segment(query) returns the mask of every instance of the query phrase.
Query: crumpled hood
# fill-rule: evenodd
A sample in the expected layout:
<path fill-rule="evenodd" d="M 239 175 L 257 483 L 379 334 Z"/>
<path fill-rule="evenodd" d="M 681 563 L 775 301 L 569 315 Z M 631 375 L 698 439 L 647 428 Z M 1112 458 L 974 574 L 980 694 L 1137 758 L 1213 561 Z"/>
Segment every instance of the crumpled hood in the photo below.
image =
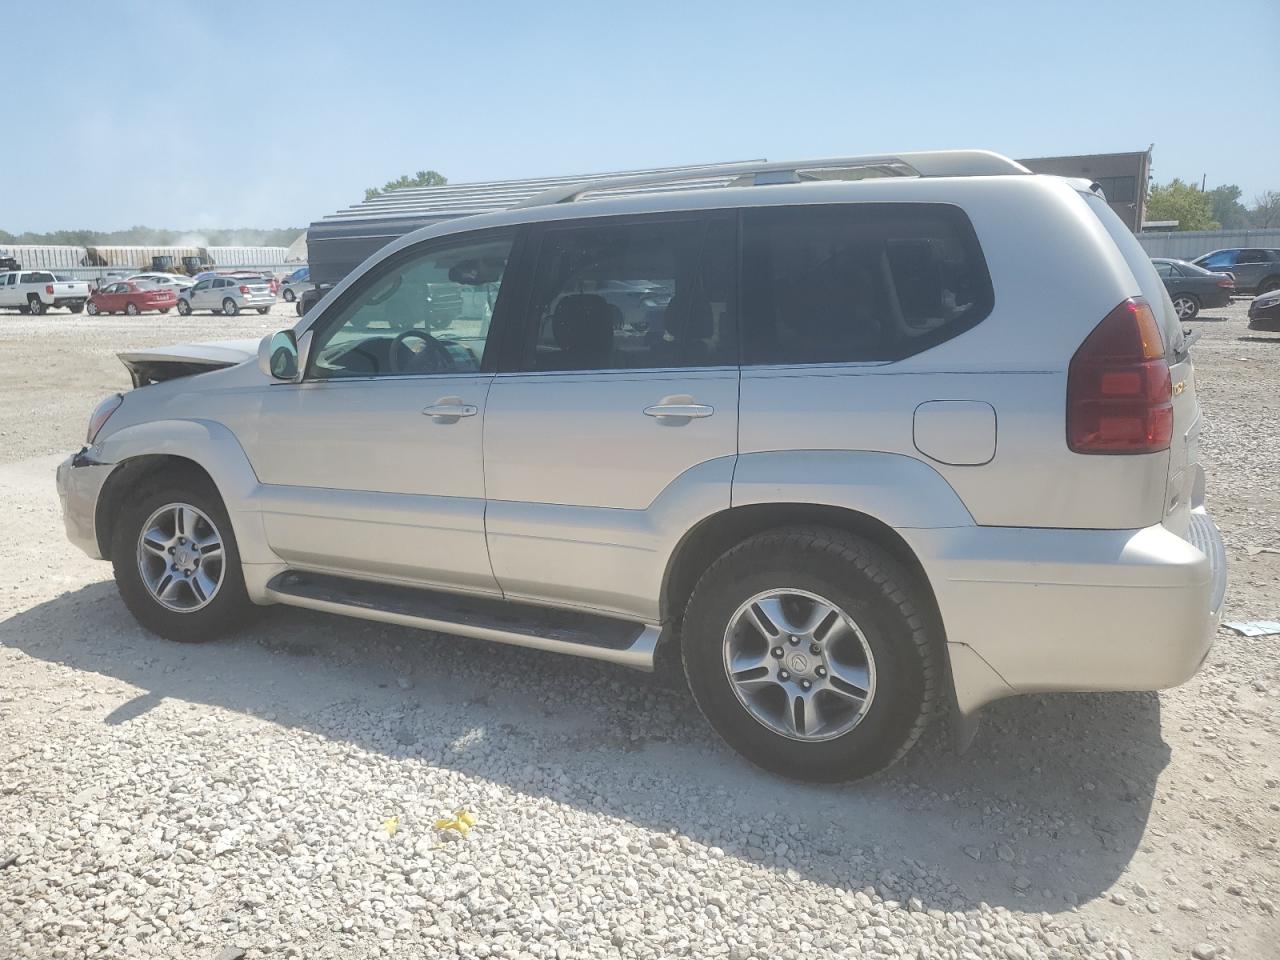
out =
<path fill-rule="evenodd" d="M 129 371 L 135 387 L 141 386 L 237 365 L 256 357 L 259 339 L 248 339 L 177 345 L 120 352 L 116 354 Z"/>

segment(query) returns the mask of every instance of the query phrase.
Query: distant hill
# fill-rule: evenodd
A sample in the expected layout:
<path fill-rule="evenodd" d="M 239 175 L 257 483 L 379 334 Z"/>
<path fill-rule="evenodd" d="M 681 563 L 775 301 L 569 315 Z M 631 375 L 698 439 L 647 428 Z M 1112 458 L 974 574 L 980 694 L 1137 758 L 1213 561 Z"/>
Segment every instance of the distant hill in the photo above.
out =
<path fill-rule="evenodd" d="M 194 230 L 181 230 L 136 226 L 125 230 L 99 231 L 86 229 L 53 231 L 45 233 L 27 232 L 15 234 L 0 229 L 0 243 L 88 246 L 134 245 L 140 246 L 289 246 L 306 229 L 302 227 L 261 229 L 257 228 L 237 228 Z"/>

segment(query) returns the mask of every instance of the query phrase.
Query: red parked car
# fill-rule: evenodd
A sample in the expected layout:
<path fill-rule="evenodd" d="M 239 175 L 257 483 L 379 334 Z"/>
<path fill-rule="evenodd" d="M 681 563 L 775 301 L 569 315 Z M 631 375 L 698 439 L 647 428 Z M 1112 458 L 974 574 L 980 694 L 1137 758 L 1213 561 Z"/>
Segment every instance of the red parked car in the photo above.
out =
<path fill-rule="evenodd" d="M 152 286 L 123 281 L 111 284 L 92 293 L 86 305 L 86 312 L 90 315 L 123 313 L 134 315 L 147 311 L 169 312 L 177 303 L 177 296 L 171 286 Z"/>

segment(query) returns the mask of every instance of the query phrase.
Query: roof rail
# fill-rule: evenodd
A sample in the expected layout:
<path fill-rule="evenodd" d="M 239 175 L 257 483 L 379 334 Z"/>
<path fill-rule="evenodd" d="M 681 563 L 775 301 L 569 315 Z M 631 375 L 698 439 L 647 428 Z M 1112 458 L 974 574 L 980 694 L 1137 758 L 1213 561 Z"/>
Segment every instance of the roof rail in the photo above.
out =
<path fill-rule="evenodd" d="M 1031 174 L 1030 170 L 1018 162 L 993 152 L 980 150 L 906 152 L 892 155 L 875 155 L 779 162 L 766 161 L 710 165 L 667 172 L 588 180 L 553 187 L 514 205 L 512 209 L 542 206 L 577 201 L 585 193 L 623 191 L 712 178 L 736 186 L 900 176 L 929 177 L 962 177 Z M 862 172 L 864 176 L 854 177 L 839 176 L 843 172 Z M 741 178 L 752 177 L 749 184 Z"/>

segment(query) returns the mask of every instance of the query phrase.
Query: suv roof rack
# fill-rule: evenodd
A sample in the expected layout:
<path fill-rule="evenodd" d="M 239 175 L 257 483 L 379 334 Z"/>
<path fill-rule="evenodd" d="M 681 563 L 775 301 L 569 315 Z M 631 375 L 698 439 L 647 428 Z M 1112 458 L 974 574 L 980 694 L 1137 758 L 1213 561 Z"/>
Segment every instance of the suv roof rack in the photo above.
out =
<path fill-rule="evenodd" d="M 1030 170 L 1021 164 L 1000 154 L 982 150 L 949 150 L 788 161 L 760 161 L 711 165 L 649 174 L 584 180 L 551 188 L 513 205 L 514 209 L 574 202 L 587 193 L 621 193 L 640 192 L 649 188 L 715 178 L 720 186 L 754 186 L 811 181 L 867 179 L 885 177 L 967 177 L 1031 174 Z"/>

